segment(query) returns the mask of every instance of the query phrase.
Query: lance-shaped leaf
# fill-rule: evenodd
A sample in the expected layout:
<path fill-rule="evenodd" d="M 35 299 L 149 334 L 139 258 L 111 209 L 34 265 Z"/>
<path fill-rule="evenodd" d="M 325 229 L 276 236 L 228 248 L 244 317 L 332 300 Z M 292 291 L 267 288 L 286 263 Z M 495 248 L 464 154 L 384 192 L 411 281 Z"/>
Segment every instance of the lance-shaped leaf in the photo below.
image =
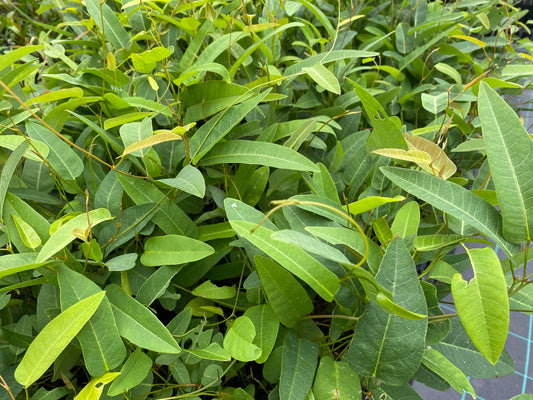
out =
<path fill-rule="evenodd" d="M 336 361 L 330 356 L 326 356 L 321 358 L 320 362 L 314 382 L 313 389 L 313 393 L 316 400 L 360 400 L 362 394 L 360 382 L 358 375 L 353 370 L 346 361 Z"/>
<path fill-rule="evenodd" d="M 93 379 L 75 396 L 74 400 L 98 400 L 101 396 L 103 392 L 105 385 L 111 382 L 117 378 L 120 374 L 120 372 L 109 372 L 101 376 Z"/>
<path fill-rule="evenodd" d="M 468 190 L 456 184 L 438 178 L 423 172 L 393 167 L 382 167 L 381 169 L 386 177 L 406 191 L 417 197 L 475 227 L 481 232 L 487 235 L 510 256 L 518 252 L 519 247 L 508 242 L 501 235 L 502 224 L 500 215 L 497 210 L 488 203 Z"/>
<path fill-rule="evenodd" d="M 249 318 L 255 326 L 256 332 L 256 336 L 254 339 L 253 343 L 261 349 L 261 356 L 254 361 L 257 363 L 264 363 L 268 358 L 275 344 L 279 328 L 279 320 L 272 308 L 269 304 L 263 304 L 261 305 L 253 306 L 247 309 L 243 315 Z"/>
<path fill-rule="evenodd" d="M 105 294 L 104 292 L 99 292 L 76 303 L 61 313 L 45 326 L 29 346 L 21 362 L 15 371 L 15 379 L 21 384 L 27 387 L 36 381 L 44 373 L 78 333 L 95 312 L 102 300 Z"/>
<path fill-rule="evenodd" d="M 308 74 L 317 84 L 321 86 L 325 89 L 340 96 L 341 92 L 340 85 L 335 75 L 330 71 L 323 65 L 318 63 L 310 67 L 305 67 L 301 69 Z"/>
<path fill-rule="evenodd" d="M 165 326 L 161 323 L 157 317 L 144 306 L 128 295 L 119 287 L 113 284 L 106 287 L 107 296 L 111 303 L 120 334 L 134 344 L 142 348 L 159 352 L 175 354 L 179 353 L 181 349 Z"/>
<path fill-rule="evenodd" d="M 267 96 L 270 90 L 255 95 L 237 106 L 230 107 L 223 111 L 213 117 L 196 132 L 190 141 L 190 153 L 194 163 L 196 163 L 217 143 L 226 135 L 254 108 Z"/>
<path fill-rule="evenodd" d="M 401 121 L 396 117 L 389 117 L 386 113 L 383 107 L 366 89 L 354 82 L 348 79 L 353 86 L 356 93 L 360 99 L 367 114 L 374 128 L 367 141 L 366 146 L 368 151 L 385 148 L 394 148 L 406 150 L 409 149 L 401 132 Z"/>
<path fill-rule="evenodd" d="M 124 150 L 124 152 L 119 156 L 123 157 L 129 154 L 140 151 L 158 144 L 170 141 L 178 140 L 182 140 L 182 137 L 174 133 L 168 132 L 162 132 L 164 133 L 159 133 L 140 140 L 136 142 L 129 144 Z"/>
<path fill-rule="evenodd" d="M 141 264 L 148 266 L 173 265 L 183 264 L 202 259 L 214 253 L 214 249 L 207 244 L 195 239 L 179 235 L 167 235 L 163 236 L 155 236 L 148 239 L 145 244 L 145 250 L 141 258 Z"/>
<path fill-rule="evenodd" d="M 440 353 L 436 350 L 429 348 L 424 350 L 424 353 L 422 361 L 424 365 L 447 381 L 454 389 L 460 393 L 464 391 L 471 394 L 476 399 L 476 393 L 465 374 L 456 366 Z"/>
<path fill-rule="evenodd" d="M 85 214 L 81 214 L 73 218 L 58 228 L 43 246 L 37 257 L 36 262 L 44 262 L 66 246 L 81 234 L 85 233 L 89 229 L 104 221 L 112 218 L 108 210 L 103 208 L 100 209 L 92 210 Z"/>
<path fill-rule="evenodd" d="M 343 209 L 350 212 L 351 214 L 356 215 L 366 212 L 385 204 L 402 201 L 406 198 L 400 195 L 398 195 L 393 198 L 377 196 L 370 196 L 348 204 L 348 205 L 343 206 Z"/>
<path fill-rule="evenodd" d="M 92 376 L 100 376 L 118 366 L 124 359 L 126 355 L 126 349 L 120 336 L 108 298 L 104 298 L 94 315 L 79 332 L 78 337 L 81 346 L 86 368 Z M 79 273 L 61 264 L 56 272 L 60 291 L 61 309 L 65 309 L 85 298 L 100 292 L 100 288 L 93 281 Z"/>
<path fill-rule="evenodd" d="M 474 272 L 474 276 L 468 284 L 458 273 L 453 276 L 451 287 L 454 300 L 461 321 L 472 341 L 480 351 L 492 364 L 496 364 L 503 350 L 507 336 L 509 324 L 509 305 L 506 282 L 498 257 L 491 248 L 467 250 Z"/>
<path fill-rule="evenodd" d="M 270 305 L 282 324 L 288 327 L 294 327 L 300 318 L 312 312 L 313 308 L 313 304 L 306 291 L 290 273 L 274 261 L 260 256 L 256 256 L 255 261 L 258 274 Z"/>
<path fill-rule="evenodd" d="M 479 110 L 484 142 L 491 173 L 503 219 L 503 236 L 512 243 L 518 243 L 531 240 L 533 236 L 533 176 L 531 172 L 533 168 L 533 143 L 520 119 L 508 104 L 492 89 L 485 83 L 481 81 L 479 93 Z"/>
<path fill-rule="evenodd" d="M 113 382 L 108 391 L 108 396 L 115 396 L 140 384 L 148 374 L 152 365 L 152 360 L 138 348 L 129 356 L 129 357 L 122 367 L 120 372 L 120 376 Z"/>
<path fill-rule="evenodd" d="M 331 301 L 340 286 L 338 277 L 315 259 L 297 246 L 272 239 L 272 235 L 273 231 L 262 226 L 258 227 L 256 223 L 245 221 L 236 221 L 234 220 L 230 222 L 235 232 L 253 244 L 271 257 L 289 271 L 305 282 L 318 294 L 326 301 Z M 251 230 L 256 228 L 252 234 Z"/>
<path fill-rule="evenodd" d="M 200 165 L 209 165 L 229 163 L 235 163 L 270 166 L 276 168 L 303 171 L 318 171 L 317 166 L 307 158 L 299 153 L 287 147 L 272 143 L 241 140 L 234 140 L 216 144 L 202 159 Z"/>
<path fill-rule="evenodd" d="M 8 254 L 0 257 L 0 279 L 10 275 L 14 274 L 28 270 L 37 268 L 43 266 L 46 262 L 36 263 L 37 254 L 33 253 L 18 253 L 16 254 Z"/>
<path fill-rule="evenodd" d="M 370 301 L 365 312 L 359 320 L 356 326 L 353 339 L 347 354 L 347 360 L 357 373 L 361 376 L 374 377 L 390 385 L 400 385 L 409 381 L 418 368 L 423 355 L 427 325 L 427 320 L 421 320 L 415 321 L 402 318 L 385 310 L 374 303 Z M 396 237 L 389 244 L 376 278 L 378 282 L 391 292 L 395 303 L 413 312 L 427 315 L 427 309 L 425 297 L 419 281 L 414 262 L 402 239 Z"/>
<path fill-rule="evenodd" d="M 279 391 L 281 400 L 305 400 L 311 388 L 317 366 L 318 356 L 318 346 L 308 339 L 297 337 L 295 330 L 289 330 L 285 336 L 283 344 L 283 351 Z"/>
<path fill-rule="evenodd" d="M 2 134 L 0 137 L 0 147 L 4 147 L 14 151 L 21 143 L 28 141 L 31 144 L 24 153 L 24 157 L 28 158 L 35 161 L 42 161 L 41 156 L 46 159 L 49 153 L 49 149 L 47 145 L 42 142 L 38 140 L 32 139 L 18 135 L 8 135 Z M 41 157 L 37 155 L 38 153 Z"/>
<path fill-rule="evenodd" d="M 171 178 L 161 179 L 157 181 L 164 184 L 178 189 L 193 195 L 200 198 L 204 198 L 206 187 L 205 180 L 202 174 L 198 169 L 191 165 L 186 165 L 177 175 L 175 178 Z"/>

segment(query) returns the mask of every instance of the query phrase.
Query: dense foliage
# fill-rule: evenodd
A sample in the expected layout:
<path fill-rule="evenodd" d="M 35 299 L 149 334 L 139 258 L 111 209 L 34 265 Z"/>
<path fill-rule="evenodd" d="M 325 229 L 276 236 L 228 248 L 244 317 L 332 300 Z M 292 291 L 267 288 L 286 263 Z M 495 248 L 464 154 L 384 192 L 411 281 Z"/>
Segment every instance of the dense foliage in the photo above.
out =
<path fill-rule="evenodd" d="M 529 85 L 533 70 L 532 43 L 517 34 L 528 29 L 519 19 L 527 13 L 502 0 L 434 1 L 298 1 L 49 0 L 1 2 L 0 109 L 0 322 L 1 399 L 109 399 L 211 398 L 303 400 L 308 399 L 420 399 L 408 383 L 413 379 L 440 390 L 474 391 L 466 376 L 492 378 L 514 372 L 513 363 L 505 348 L 510 310 L 533 311 L 533 291 L 526 268 L 533 227 L 533 143 L 516 112 L 518 95 Z M 452 301 L 459 315 L 442 312 L 439 301 Z M 473 269 L 475 274 L 468 284 L 460 273 Z"/>

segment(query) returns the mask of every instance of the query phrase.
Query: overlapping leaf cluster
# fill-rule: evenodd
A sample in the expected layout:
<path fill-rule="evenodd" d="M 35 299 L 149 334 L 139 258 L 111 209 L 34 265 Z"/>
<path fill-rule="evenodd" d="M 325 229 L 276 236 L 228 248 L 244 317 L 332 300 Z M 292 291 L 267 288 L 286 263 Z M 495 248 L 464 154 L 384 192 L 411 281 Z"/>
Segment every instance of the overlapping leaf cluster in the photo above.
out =
<path fill-rule="evenodd" d="M 517 38 L 524 12 L 500 0 L 460 1 L 444 4 L 424 0 L 333 2 L 299 0 L 257 1 L 76 1 L 10 2 L 1 5 L 3 46 L 0 58 L 0 245 L 0 352 L 1 398 L 61 399 L 260 398 L 291 400 L 315 399 L 421 398 L 408 384 L 413 379 L 440 390 L 475 391 L 466 376 L 490 378 L 514 372 L 513 363 L 505 349 L 510 309 L 533 310 L 533 297 L 526 268 L 533 221 L 533 143 L 513 107 L 533 74 L 531 41 Z M 441 310 L 439 300 L 454 301 L 459 320 Z M 475 271 L 468 284 L 460 273 Z M 509 258 L 500 263 L 496 251 Z"/>

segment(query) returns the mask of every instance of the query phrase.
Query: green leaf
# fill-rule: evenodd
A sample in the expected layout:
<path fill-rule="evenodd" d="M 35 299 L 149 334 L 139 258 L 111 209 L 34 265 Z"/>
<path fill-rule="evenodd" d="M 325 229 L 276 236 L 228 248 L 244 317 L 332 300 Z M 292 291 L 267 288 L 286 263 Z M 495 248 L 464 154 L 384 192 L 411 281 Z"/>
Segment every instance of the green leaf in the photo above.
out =
<path fill-rule="evenodd" d="M 389 312 L 371 302 L 359 320 L 356 326 L 353 339 L 347 354 L 347 360 L 355 371 L 361 376 L 374 377 L 389 385 L 400 385 L 409 381 L 418 368 L 423 355 L 427 325 L 427 319 L 415 321 L 405 319 Z M 423 314 L 427 314 L 426 300 L 418 278 L 415 265 L 411 256 L 401 238 L 395 238 L 390 242 L 376 277 L 377 281 L 392 293 L 394 303 L 412 312 Z"/>
<path fill-rule="evenodd" d="M 475 227 L 480 231 L 490 237 L 510 256 L 518 251 L 519 247 L 508 242 L 501 236 L 501 216 L 492 206 L 473 193 L 456 184 L 441 179 L 422 172 L 392 167 L 382 167 L 381 169 L 387 178 L 400 187 L 415 196 Z"/>
<path fill-rule="evenodd" d="M 305 400 L 311 388 L 318 361 L 318 346 L 310 340 L 303 338 L 298 338 L 294 330 L 288 330 L 283 343 L 283 354 L 280 381 L 280 389 L 279 387 L 280 400 Z"/>
<path fill-rule="evenodd" d="M 343 209 L 350 212 L 350 214 L 357 215 L 369 211 L 382 205 L 394 202 L 399 202 L 405 200 L 404 196 L 397 195 L 393 198 L 376 196 L 370 196 L 348 204 L 348 205 L 343 206 Z"/>
<path fill-rule="evenodd" d="M 198 169 L 191 165 L 187 165 L 177 174 L 176 178 L 162 179 L 156 181 L 164 184 L 178 189 L 182 191 L 190 194 L 200 198 L 203 198 L 205 195 L 206 186 L 204 178 L 202 174 Z"/>
<path fill-rule="evenodd" d="M 61 313 L 45 326 L 29 346 L 23 358 L 15 371 L 15 379 L 27 388 L 43 375 L 49 367 L 60 354 L 78 333 L 95 312 L 106 293 L 100 292 L 76 303 Z"/>
<path fill-rule="evenodd" d="M 354 87 L 355 91 L 362 103 L 370 121 L 374 128 L 367 141 L 366 146 L 368 151 L 385 148 L 392 148 L 408 150 L 406 142 L 402 134 L 400 121 L 396 118 L 392 118 L 387 115 L 383 107 L 366 89 L 351 80 L 350 82 Z"/>
<path fill-rule="evenodd" d="M 306 73 L 319 85 L 325 89 L 335 94 L 340 95 L 341 91 L 340 85 L 335 75 L 323 65 L 318 63 L 310 67 L 305 67 L 301 69 Z"/>
<path fill-rule="evenodd" d="M 45 127 L 41 125 L 31 122 L 26 122 L 26 128 L 27 134 L 33 139 L 35 139 L 47 145 L 49 149 L 49 153 L 47 159 L 56 173 L 60 175 L 62 179 L 73 180 L 80 175 L 81 175 L 84 169 L 83 162 L 70 146 Z"/>
<path fill-rule="evenodd" d="M 120 375 L 120 372 L 109 372 L 101 376 L 93 379 L 74 397 L 74 400 L 98 400 L 101 396 L 103 392 L 105 385 L 111 382 Z"/>
<path fill-rule="evenodd" d="M 235 232 L 253 244 L 271 257 L 289 271 L 305 282 L 318 294 L 326 301 L 331 301 L 340 286 L 338 277 L 312 257 L 298 247 L 287 243 L 276 241 L 271 238 L 273 231 L 262 226 L 257 227 L 253 233 L 250 231 L 258 225 L 252 222 L 231 220 L 230 222 Z"/>
<path fill-rule="evenodd" d="M 130 36 L 121 23 L 119 19 L 108 5 L 97 0 L 87 0 L 85 4 L 87 11 L 106 39 L 111 42 L 113 46 L 116 50 L 127 49 L 130 47 Z"/>
<path fill-rule="evenodd" d="M 42 45 L 31 45 L 29 46 L 25 46 L 18 48 L 0 56 L 0 72 L 6 68 L 13 66 L 15 62 L 20 60 L 27 55 L 33 52 L 43 49 L 46 46 Z"/>
<path fill-rule="evenodd" d="M 530 173 L 533 169 L 533 158 L 529 155 L 533 154 L 533 143 L 519 117 L 507 103 L 492 89 L 485 83 L 481 81 L 479 93 L 479 112 L 484 142 L 491 173 L 503 219 L 503 237 L 513 243 L 518 243 L 531 240 L 533 236 L 533 178 Z"/>
<path fill-rule="evenodd" d="M 247 309 L 243 315 L 249 318 L 254 325 L 256 332 L 256 336 L 252 342 L 261 349 L 261 356 L 254 361 L 260 364 L 265 362 L 268 358 L 273 349 L 278 334 L 279 326 L 279 320 L 272 308 L 270 304 L 265 304 L 253 306 Z"/>
<path fill-rule="evenodd" d="M 269 301 L 268 303 L 282 324 L 290 328 L 295 326 L 299 319 L 313 311 L 313 304 L 306 291 L 290 273 L 275 262 L 269 259 L 259 256 L 255 257 L 256 268 L 264 290 Z"/>
<path fill-rule="evenodd" d="M 158 225 L 166 233 L 193 237 L 197 237 L 197 228 L 195 224 L 187 214 L 177 205 L 167 198 L 164 193 L 159 190 L 153 185 L 141 179 L 125 176 L 121 174 L 117 174 L 117 178 L 120 183 L 126 192 L 137 205 L 149 203 L 157 202 L 161 205 L 151 220 Z"/>
<path fill-rule="evenodd" d="M 439 235 L 427 235 L 419 236 L 415 237 L 414 242 L 414 247 L 419 251 L 431 251 L 439 249 L 453 244 L 457 244 L 463 241 L 467 238 L 466 236 L 453 234 L 445 235 Z"/>
<path fill-rule="evenodd" d="M 318 172 L 318 169 L 314 163 L 304 156 L 291 149 L 284 146 L 272 143 L 248 141 L 242 140 L 233 140 L 216 144 L 202 159 L 200 165 L 210 165 L 231 163 L 235 163 L 257 165 L 264 165 L 276 168 L 292 170 Z"/>
<path fill-rule="evenodd" d="M 471 341 L 461 322 L 457 319 L 451 319 L 451 328 L 449 334 L 439 343 L 431 346 L 442 354 L 457 367 L 462 370 L 465 375 L 478 378 L 492 378 L 505 376 L 513 373 L 515 369 L 513 361 L 508 353 L 504 350 L 500 359 L 495 365 L 491 364 L 478 350 Z"/>
<path fill-rule="evenodd" d="M 80 343 L 86 367 L 91 376 L 100 376 L 119 366 L 126 356 L 126 349 L 119 334 L 108 298 L 104 298 L 93 316 L 80 331 L 77 337 Z M 83 299 L 100 292 L 100 288 L 88 278 L 61 264 L 57 270 L 57 277 L 60 290 L 61 309 L 64 310 Z"/>
<path fill-rule="evenodd" d="M 132 269 L 135 267 L 135 263 L 138 257 L 137 253 L 129 253 L 120 255 L 110 259 L 105 262 L 105 266 L 111 271 L 123 271 Z"/>
<path fill-rule="evenodd" d="M 239 361 L 252 361 L 259 358 L 261 354 L 261 349 L 252 343 L 256 335 L 254 324 L 252 322 L 248 317 L 242 316 L 235 319 L 231 325 L 224 338 L 224 349 L 235 359 Z"/>
<path fill-rule="evenodd" d="M 136 300 L 140 303 L 147 306 L 151 305 L 155 300 L 163 295 L 170 284 L 171 280 L 179 271 L 182 267 L 170 266 L 164 265 L 151 274 L 142 284 L 139 288 L 136 294 Z"/>
<path fill-rule="evenodd" d="M 444 63 L 440 62 L 435 65 L 435 69 L 444 74 L 447 75 L 453 79 L 457 85 L 462 85 L 462 81 L 461 74 L 451 65 Z"/>
<path fill-rule="evenodd" d="M 120 376 L 113 382 L 109 388 L 108 393 L 109 396 L 115 396 L 140 384 L 148 374 L 152 366 L 152 360 L 144 353 L 140 349 L 136 349 L 129 357 L 120 370 Z"/>
<path fill-rule="evenodd" d="M 9 185 L 11 181 L 13 175 L 26 150 L 29 146 L 29 143 L 25 142 L 19 144 L 15 150 L 9 156 L 3 167 L 0 177 L 0 216 L 4 215 L 3 214 L 4 208 L 4 204 Z"/>
<path fill-rule="evenodd" d="M 195 288 L 191 293 L 195 296 L 201 297 L 209 299 L 227 299 L 232 298 L 236 295 L 236 291 L 235 286 L 224 286 L 220 287 L 214 284 L 210 280 L 204 282 Z"/>
<path fill-rule="evenodd" d="M 19 273 L 28 270 L 38 268 L 46 263 L 36 263 L 37 254 L 33 253 L 19 253 L 17 254 L 9 254 L 0 256 L 0 279 L 10 275 Z"/>
<path fill-rule="evenodd" d="M 474 272 L 474 277 L 467 283 L 460 274 L 454 274 L 451 285 L 452 293 L 459 317 L 472 341 L 480 351 L 492 364 L 496 364 L 503 350 L 507 336 L 509 325 L 509 303 L 507 293 L 507 287 L 498 257 L 491 248 L 467 250 Z"/>
<path fill-rule="evenodd" d="M 154 236 L 149 238 L 145 243 L 145 250 L 141 257 L 141 264 L 148 266 L 175 265 L 184 264 L 190 262 L 200 260 L 214 253 L 214 249 L 210 246 L 198 240 L 184 236 L 176 235 L 167 235 L 163 236 Z"/>
<path fill-rule="evenodd" d="M 213 342 L 206 348 L 190 350 L 185 350 L 188 352 L 196 356 L 206 360 L 223 361 L 230 361 L 231 357 L 229 353 L 217 343 Z"/>
<path fill-rule="evenodd" d="M 270 89 L 258 94 L 254 95 L 239 105 L 228 108 L 213 117 L 196 132 L 190 141 L 189 146 L 189 150 L 193 163 L 198 163 L 209 150 L 225 136 L 251 111 L 270 93 Z"/>
<path fill-rule="evenodd" d="M 358 375 L 352 369 L 346 361 L 336 361 L 330 356 L 325 356 L 321 358 L 314 382 L 313 389 L 313 393 L 316 400 L 360 400 L 362 396 L 361 384 Z"/>
<path fill-rule="evenodd" d="M 139 347 L 158 352 L 176 354 L 180 353 L 181 349 L 165 326 L 161 323 L 157 317 L 144 306 L 134 299 L 126 294 L 120 287 L 112 284 L 106 287 L 107 296 L 111 303 L 119 331 L 122 336 Z"/>
<path fill-rule="evenodd" d="M 438 351 L 430 348 L 425 349 L 422 361 L 424 365 L 447 381 L 457 392 L 462 393 L 464 391 L 471 394 L 476 399 L 476 393 L 465 374 Z"/>
<path fill-rule="evenodd" d="M 431 95 L 426 93 L 422 93 L 421 96 L 422 107 L 426 110 L 436 115 L 445 110 L 448 106 L 448 93 L 444 92 L 437 95 Z"/>
<path fill-rule="evenodd" d="M 80 232 L 82 233 L 104 221 L 108 220 L 112 218 L 108 210 L 101 207 L 100 209 L 92 210 L 87 213 L 78 215 L 62 225 L 53 234 L 43 246 L 37 257 L 36 262 L 41 262 L 45 261 L 64 248 L 71 242 L 78 237 Z"/>
<path fill-rule="evenodd" d="M 420 221 L 420 211 L 418 203 L 414 201 L 410 201 L 403 205 L 397 213 L 393 222 L 391 226 L 391 230 L 394 235 L 398 235 L 403 238 L 413 237 L 417 234 Z"/>

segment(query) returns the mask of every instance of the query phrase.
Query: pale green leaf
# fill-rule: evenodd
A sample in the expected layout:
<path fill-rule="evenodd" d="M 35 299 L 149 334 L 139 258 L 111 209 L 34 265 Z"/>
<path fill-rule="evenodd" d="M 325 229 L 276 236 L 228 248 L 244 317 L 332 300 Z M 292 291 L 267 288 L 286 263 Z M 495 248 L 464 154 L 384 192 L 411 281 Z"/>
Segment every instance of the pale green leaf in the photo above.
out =
<path fill-rule="evenodd" d="M 510 257 L 518 251 L 519 247 L 508 242 L 501 236 L 501 217 L 497 210 L 478 196 L 464 188 L 451 182 L 446 181 L 423 172 L 391 167 L 382 167 L 381 169 L 387 178 L 411 194 L 456 217 L 473 226 L 493 239 Z"/>
<path fill-rule="evenodd" d="M 422 363 L 432 371 L 439 375 L 451 385 L 457 392 L 461 393 L 466 392 L 472 394 L 473 398 L 476 399 L 476 393 L 465 374 L 456 366 L 440 353 L 436 350 L 427 347 L 424 352 Z"/>
<path fill-rule="evenodd" d="M 41 239 L 31 225 L 29 224 L 21 218 L 15 215 L 12 215 L 13 220 L 17 228 L 20 237 L 24 245 L 32 249 L 35 249 L 41 245 Z"/>
<path fill-rule="evenodd" d="M 457 244 L 461 242 L 467 238 L 462 235 L 451 234 L 445 235 L 439 235 L 427 235 L 419 236 L 415 237 L 413 244 L 415 248 L 419 251 L 431 251 L 439 249 L 453 244 Z"/>
<path fill-rule="evenodd" d="M 9 254 L 0 256 L 0 279 L 10 275 L 15 274 L 28 270 L 37 268 L 43 266 L 46 262 L 36 263 L 37 254 L 33 253 L 18 253 L 16 254 Z"/>
<path fill-rule="evenodd" d="M 154 236 L 149 238 L 145 243 L 144 252 L 141 257 L 141 264 L 148 266 L 173 265 L 183 264 L 194 261 L 200 260 L 214 253 L 214 249 L 210 246 L 198 240 L 184 236 L 176 235 L 167 235 L 163 236 Z"/>
<path fill-rule="evenodd" d="M 29 138 L 26 138 L 20 135 L 6 135 L 2 134 L 4 135 L 0 135 L 0 147 L 4 147 L 14 151 L 22 142 L 26 141 L 30 141 L 30 147 L 24 152 L 23 156 L 32 160 L 40 162 L 43 160 L 41 158 L 47 159 L 49 153 L 49 149 L 47 145 L 41 141 Z M 39 154 L 41 157 L 40 157 L 36 154 Z"/>
<path fill-rule="evenodd" d="M 481 82 L 479 93 L 479 112 L 484 142 L 491 173 L 503 219 L 503 237 L 515 244 L 531 240 L 533 236 L 533 178 L 531 174 L 533 170 L 533 142 L 529 136 L 520 119 L 509 105 L 493 90 L 486 83 Z"/>
<path fill-rule="evenodd" d="M 440 62 L 435 65 L 435 69 L 444 74 L 447 75 L 453 79 L 457 85 L 462 85 L 462 81 L 461 74 L 453 66 L 446 63 L 445 63 Z"/>
<path fill-rule="evenodd" d="M 239 361 L 252 361 L 258 359 L 261 354 L 261 349 L 252 343 L 256 335 L 254 324 L 252 322 L 247 316 L 242 316 L 237 318 L 231 323 L 230 327 L 225 336 L 223 345 L 225 350 L 231 355 L 231 357 Z"/>
<path fill-rule="evenodd" d="M 31 98 L 24 103 L 26 105 L 31 105 L 48 102 L 59 101 L 57 100 L 68 99 L 78 97 L 83 97 L 83 90 L 77 86 L 72 88 L 60 89 L 55 91 L 47 92 L 37 96 Z"/>
<path fill-rule="evenodd" d="M 159 133 L 143 139 L 139 141 L 129 144 L 124 150 L 124 152 L 119 157 L 123 157 L 129 154 L 140 151 L 158 144 L 176 140 L 182 140 L 182 137 L 176 134 L 172 133 Z"/>
<path fill-rule="evenodd" d="M 340 84 L 337 79 L 333 73 L 327 69 L 324 65 L 318 63 L 310 67 L 305 67 L 301 69 L 308 74 L 317 84 L 321 86 L 325 89 L 340 96 L 341 92 Z"/>
<path fill-rule="evenodd" d="M 100 209 L 92 210 L 87 213 L 81 214 L 71 219 L 54 232 L 52 236 L 46 242 L 41 249 L 35 262 L 41 262 L 45 261 L 64 248 L 71 242 L 78 237 L 77 232 L 84 232 L 102 222 L 112 218 L 108 210 L 101 207 Z"/>
<path fill-rule="evenodd" d="M 315 172 L 319 170 L 314 163 L 304 156 L 293 150 L 284 146 L 272 143 L 248 141 L 242 140 L 234 140 L 216 144 L 202 159 L 200 165 L 210 165 L 230 163 L 236 163 L 258 165 L 264 165 L 276 168 L 303 171 L 311 171 Z"/>
<path fill-rule="evenodd" d="M 410 201 L 403 205 L 400 209 L 396 214 L 395 218 L 391 226 L 391 230 L 394 235 L 398 235 L 405 239 L 413 236 L 417 234 L 420 221 L 420 211 L 418 203 L 414 201 Z"/>
<path fill-rule="evenodd" d="M 105 294 L 104 292 L 99 292 L 76 303 L 61 313 L 45 326 L 30 345 L 20 363 L 15 371 L 15 379 L 21 384 L 28 387 L 41 377 L 82 328 L 95 312 L 102 300 Z"/>
<path fill-rule="evenodd" d="M 421 136 L 409 135 L 405 134 L 404 137 L 410 150 L 415 150 L 422 151 L 430 155 L 431 159 L 428 165 L 423 162 L 416 162 L 420 167 L 436 176 L 442 177 L 443 179 L 447 179 L 454 175 L 457 169 L 456 165 L 451 161 L 442 148 L 431 141 Z"/>
<path fill-rule="evenodd" d="M 135 113 L 130 113 L 111 118 L 107 118 L 104 122 L 104 129 L 107 130 L 119 126 L 134 122 L 139 120 L 148 118 L 154 116 L 155 112 L 133 112 Z"/>
<path fill-rule="evenodd" d="M 20 60 L 25 56 L 33 52 L 38 51 L 44 48 L 44 45 L 30 45 L 28 46 L 23 46 L 9 52 L 0 56 L 0 71 L 1 71 L 8 67 L 12 66 L 16 62 Z"/>
<path fill-rule="evenodd" d="M 313 304 L 306 291 L 290 273 L 271 260 L 260 256 L 255 257 L 256 268 L 264 290 L 269 301 L 268 303 L 282 324 L 288 327 L 294 327 L 300 318 L 312 312 L 313 308 Z"/>
<path fill-rule="evenodd" d="M 480 351 L 492 364 L 496 364 L 503 350 L 507 336 L 509 325 L 509 303 L 507 293 L 507 287 L 498 257 L 491 248 L 467 250 L 474 272 L 474 277 L 467 283 L 460 274 L 454 274 L 451 285 L 452 293 L 458 315 L 472 341 Z"/>

